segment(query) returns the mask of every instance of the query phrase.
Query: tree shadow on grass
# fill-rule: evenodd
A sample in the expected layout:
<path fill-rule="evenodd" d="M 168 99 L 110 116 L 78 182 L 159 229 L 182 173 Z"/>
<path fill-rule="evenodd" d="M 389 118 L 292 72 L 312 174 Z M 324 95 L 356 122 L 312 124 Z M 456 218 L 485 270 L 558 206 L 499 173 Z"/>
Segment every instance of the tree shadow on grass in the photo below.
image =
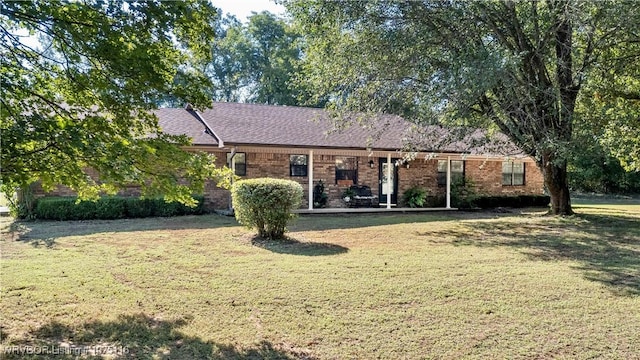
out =
<path fill-rule="evenodd" d="M 35 247 L 44 246 L 48 248 L 54 247 L 57 238 L 72 236 L 82 236 L 103 233 L 134 232 L 138 231 L 189 230 L 212 229 L 239 226 L 234 218 L 213 214 L 208 215 L 193 215 L 164 218 L 160 217 L 156 218 L 121 219 L 111 220 L 87 220 L 53 221 L 38 220 L 34 221 L 21 221 L 17 220 L 11 223 L 7 228 L 2 230 L 2 236 L 8 240 L 28 242 Z"/>
<path fill-rule="evenodd" d="M 335 255 L 345 253 L 350 249 L 336 244 L 300 241 L 289 237 L 281 240 L 270 240 L 262 238 L 257 235 L 251 238 L 251 244 L 258 247 L 271 251 L 275 253 L 306 256 L 320 256 Z"/>
<path fill-rule="evenodd" d="M 292 231 L 298 232 L 307 231 L 318 231 L 340 229 L 351 229 L 392 225 L 466 220 L 473 219 L 490 219 L 501 217 L 511 216 L 525 212 L 530 212 L 534 211 L 541 212 L 546 210 L 543 208 L 523 208 L 519 209 L 509 209 L 502 212 L 498 212 L 492 209 L 477 211 L 452 211 L 446 210 L 416 213 L 416 212 L 372 213 L 340 214 L 341 213 L 332 214 L 302 214 L 287 228 Z"/>
<path fill-rule="evenodd" d="M 418 234 L 432 238 L 437 242 L 446 237 L 455 245 L 487 247 L 500 246 L 514 247 L 533 259 L 545 261 L 574 261 L 580 264 L 576 268 L 582 271 L 587 279 L 605 284 L 617 294 L 640 296 L 640 218 L 632 216 L 607 214 L 603 215 L 578 214 L 560 221 L 538 221 L 516 222 L 507 220 L 487 221 L 474 221 L 466 223 L 463 229 L 451 231 L 427 232 Z"/>
<path fill-rule="evenodd" d="M 5 359 L 74 359 L 78 358 L 93 359 L 113 358 L 120 359 L 246 359 L 280 359 L 284 360 L 303 359 L 310 360 L 314 359 L 309 350 L 292 348 L 282 349 L 267 341 L 263 341 L 249 348 L 239 349 L 232 345 L 218 344 L 183 334 L 177 329 L 186 324 L 187 320 L 167 321 L 154 319 L 144 314 L 121 316 L 115 322 L 88 322 L 75 329 L 57 322 L 53 322 L 31 332 L 29 336 L 37 340 L 8 345 L 5 345 Z M 20 354 L 16 351 L 7 354 L 6 349 L 13 346 L 36 350 L 40 354 Z"/>

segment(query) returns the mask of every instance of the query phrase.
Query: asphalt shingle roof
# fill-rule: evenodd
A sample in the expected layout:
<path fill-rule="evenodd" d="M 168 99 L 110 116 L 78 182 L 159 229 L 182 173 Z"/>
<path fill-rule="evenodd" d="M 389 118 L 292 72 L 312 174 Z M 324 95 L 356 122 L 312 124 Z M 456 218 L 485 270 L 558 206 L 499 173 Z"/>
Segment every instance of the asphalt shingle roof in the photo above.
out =
<path fill-rule="evenodd" d="M 193 111 L 189 111 L 183 108 L 162 108 L 154 111 L 154 113 L 158 118 L 160 127 L 162 128 L 165 133 L 172 135 L 187 135 L 192 139 L 193 145 L 212 145 L 217 146 L 218 142 L 215 138 L 206 132 L 207 130 L 205 126 L 197 117 Z"/>
<path fill-rule="evenodd" d="M 350 148 L 401 149 L 404 133 L 410 126 L 407 122 L 397 116 L 385 115 L 364 125 L 354 124 L 340 131 L 336 131 L 325 111 L 321 109 L 299 107 L 233 103 L 214 103 L 212 108 L 199 112 L 202 118 L 215 134 L 226 144 L 278 145 L 285 146 Z M 185 134 L 191 137 L 194 145 L 218 145 L 215 137 L 207 133 L 205 124 L 198 119 L 196 113 L 185 109 L 167 108 L 155 110 L 160 125 L 166 133 L 176 135 Z"/>
<path fill-rule="evenodd" d="M 322 109 L 300 107 L 234 103 L 214 103 L 212 108 L 197 112 L 181 108 L 168 108 L 155 110 L 160 125 L 166 133 L 177 135 L 184 134 L 192 138 L 194 145 L 218 145 L 220 140 L 226 145 L 249 145 L 351 148 L 387 150 L 397 150 L 402 148 L 406 139 L 415 137 L 415 133 L 410 132 L 411 124 L 400 117 L 391 115 L 382 115 L 359 124 L 353 122 L 343 130 L 336 130 L 326 111 Z M 479 146 L 472 141 L 473 135 L 461 140 L 443 142 L 449 130 L 435 127 L 422 127 L 423 133 L 429 135 L 417 145 L 424 151 L 463 152 L 474 154 L 522 153 L 503 136 L 503 141 L 495 142 L 493 147 L 485 145 Z M 206 129 L 208 125 L 214 134 Z"/>

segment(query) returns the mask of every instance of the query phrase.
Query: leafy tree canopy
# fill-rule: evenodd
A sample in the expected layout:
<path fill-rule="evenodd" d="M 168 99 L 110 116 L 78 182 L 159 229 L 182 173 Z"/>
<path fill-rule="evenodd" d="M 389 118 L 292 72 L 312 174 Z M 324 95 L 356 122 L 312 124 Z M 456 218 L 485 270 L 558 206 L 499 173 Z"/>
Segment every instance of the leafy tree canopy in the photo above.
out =
<path fill-rule="evenodd" d="M 186 137 L 165 135 L 158 126 L 157 120 L 150 110 L 170 96 L 203 108 L 211 103 L 204 89 L 209 86 L 209 80 L 194 66 L 210 60 L 210 44 L 215 31 L 211 21 L 216 15 L 215 9 L 205 0 L 171 1 L 111 1 L 92 0 L 88 1 L 1 1 L 0 31 L 1 129 L 2 140 L 1 159 L 2 190 L 9 193 L 40 180 L 47 190 L 59 183 L 71 187 L 83 198 L 95 198 L 102 190 L 111 193 L 124 186 L 141 185 L 145 196 L 164 195 L 169 200 L 193 204 L 192 193 L 202 192 L 206 178 L 221 176 L 223 171 L 213 168 L 210 156 L 180 150 L 190 142 Z M 94 168 L 99 174 L 99 183 L 85 174 L 86 168 Z M 32 45 L 34 37 L 39 40 L 39 45 Z"/>
<path fill-rule="evenodd" d="M 473 128 L 482 127 L 489 129 L 488 134 L 499 131 L 505 134 L 526 153 L 535 158 L 544 175 L 546 188 L 550 192 L 553 214 L 572 214 L 567 175 L 567 162 L 572 148 L 574 123 L 587 118 L 596 108 L 609 134 L 598 141 L 605 143 L 627 139 L 610 148 L 623 149 L 619 154 L 637 156 L 638 123 L 631 121 L 639 106 L 631 100 L 637 95 L 640 11 L 636 3 L 628 1 L 602 3 L 566 0 L 532 1 L 354 1 L 344 2 L 291 0 L 284 3 L 308 39 L 304 78 L 317 95 L 331 98 L 331 106 L 339 109 L 398 113 L 420 125 L 433 124 Z M 599 92 L 601 104 L 589 103 Z"/>
<path fill-rule="evenodd" d="M 232 16 L 218 19 L 218 36 L 212 46 L 213 60 L 207 68 L 207 72 L 213 80 L 214 86 L 212 92 L 214 99 L 222 101 L 244 101 L 252 103 L 283 105 L 316 105 L 305 103 L 310 97 L 301 83 L 292 80 L 301 70 L 302 48 L 303 44 L 302 37 L 289 23 L 273 14 L 266 12 L 254 13 L 245 25 Z"/>

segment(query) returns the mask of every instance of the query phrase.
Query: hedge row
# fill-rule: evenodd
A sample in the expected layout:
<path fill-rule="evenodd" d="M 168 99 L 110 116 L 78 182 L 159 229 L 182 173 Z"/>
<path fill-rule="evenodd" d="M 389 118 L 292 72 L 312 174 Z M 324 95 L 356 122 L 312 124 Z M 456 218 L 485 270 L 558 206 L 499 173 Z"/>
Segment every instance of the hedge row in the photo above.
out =
<path fill-rule="evenodd" d="M 481 196 L 474 200 L 473 202 L 476 207 L 483 208 L 488 208 L 509 207 L 513 208 L 534 207 L 547 207 L 550 203 L 550 197 L 547 195 L 519 195 L 515 196 Z"/>
<path fill-rule="evenodd" d="M 187 215 L 196 215 L 205 213 L 203 196 L 194 196 L 198 203 L 196 207 L 191 208 L 179 203 L 173 202 L 169 203 L 161 199 L 143 199 L 131 197 L 103 197 L 96 201 L 83 201 L 76 203 L 77 197 L 47 197 L 36 200 L 35 217 L 39 219 L 60 220 L 118 219 L 125 218 L 164 217 Z"/>
<path fill-rule="evenodd" d="M 545 207 L 549 205 L 550 201 L 550 197 L 546 195 L 528 195 L 506 196 L 479 196 L 472 199 L 454 199 L 452 195 L 452 206 L 460 208 L 477 208 L 486 209 L 502 207 L 514 208 L 535 207 Z M 444 207 L 446 202 L 446 197 L 442 195 L 440 196 L 426 196 L 421 207 Z"/>

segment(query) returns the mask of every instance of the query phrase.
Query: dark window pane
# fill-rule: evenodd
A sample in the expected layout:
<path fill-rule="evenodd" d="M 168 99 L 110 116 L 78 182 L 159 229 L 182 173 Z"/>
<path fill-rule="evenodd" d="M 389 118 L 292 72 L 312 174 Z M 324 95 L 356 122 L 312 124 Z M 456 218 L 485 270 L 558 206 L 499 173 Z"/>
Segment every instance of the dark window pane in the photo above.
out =
<path fill-rule="evenodd" d="M 513 185 L 524 185 L 524 174 L 515 174 L 514 172 L 513 177 Z"/>
<path fill-rule="evenodd" d="M 438 160 L 438 172 L 441 172 L 446 173 L 447 171 L 447 161 L 445 160 Z"/>
<path fill-rule="evenodd" d="M 464 160 L 451 160 L 451 180 L 452 184 L 458 182 L 464 182 Z M 438 160 L 438 175 L 437 180 L 438 182 L 438 186 L 446 186 L 447 176 L 447 160 Z"/>
<path fill-rule="evenodd" d="M 235 175 L 241 176 L 245 176 L 246 174 L 246 164 L 243 163 L 241 164 L 236 163 L 235 166 Z"/>
<path fill-rule="evenodd" d="M 503 176 L 502 184 L 505 185 L 512 185 L 512 174 L 508 173 L 503 173 L 502 178 Z"/>
<path fill-rule="evenodd" d="M 341 158 L 336 158 L 336 172 L 335 170 L 336 178 L 336 185 L 339 180 L 342 184 L 347 180 L 351 180 L 351 184 L 357 184 L 357 158 L 353 157 L 343 157 Z"/>
<path fill-rule="evenodd" d="M 227 165 L 231 168 L 235 167 L 235 175 L 242 176 L 246 175 L 246 153 L 236 153 L 231 159 L 231 153 L 227 153 Z"/>
<path fill-rule="evenodd" d="M 290 168 L 290 175 L 293 176 L 307 176 L 307 165 L 291 165 Z"/>
<path fill-rule="evenodd" d="M 290 164 L 293 165 L 307 165 L 307 155 L 291 155 L 290 158 Z"/>
<path fill-rule="evenodd" d="M 307 168 L 307 155 L 290 155 L 290 176 L 307 176 L 308 169 Z"/>

